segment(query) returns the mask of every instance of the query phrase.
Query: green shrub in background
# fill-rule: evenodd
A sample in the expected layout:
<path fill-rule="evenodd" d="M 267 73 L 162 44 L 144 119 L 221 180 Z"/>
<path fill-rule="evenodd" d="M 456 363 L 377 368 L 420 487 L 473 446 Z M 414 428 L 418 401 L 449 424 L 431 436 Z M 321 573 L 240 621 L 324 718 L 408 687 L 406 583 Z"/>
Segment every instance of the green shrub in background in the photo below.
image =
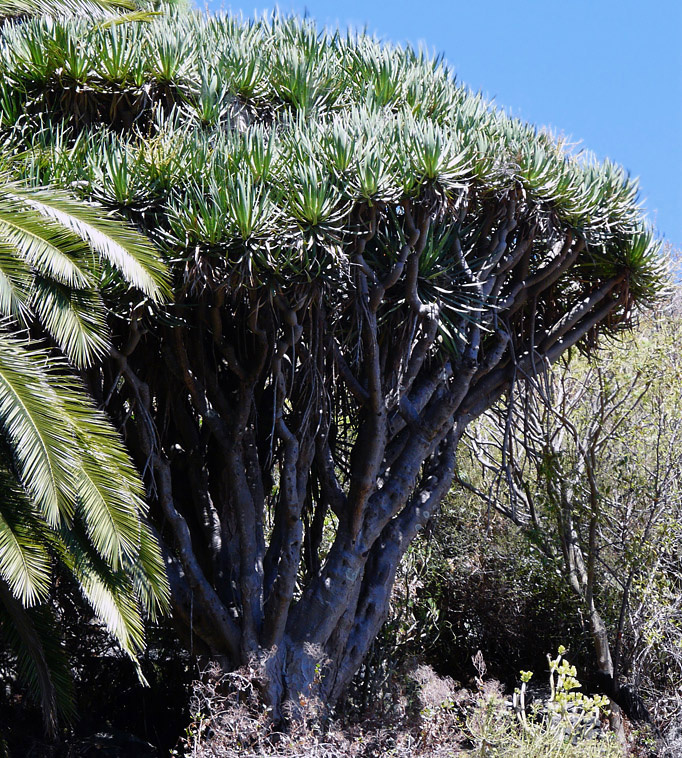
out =
<path fill-rule="evenodd" d="M 598 695 L 588 696 L 578 691 L 582 686 L 576 677 L 576 668 L 564 659 L 565 648 L 560 647 L 557 657 L 546 656 L 549 662 L 549 698 L 528 708 L 525 701 L 527 685 L 533 675 L 530 671 L 521 671 L 521 686 L 515 690 L 511 709 L 508 702 L 500 698 L 499 691 L 481 683 L 482 692 L 466 722 L 466 728 L 475 745 L 467 754 L 484 758 L 502 757 L 517 758 L 544 758 L 548 756 L 576 756 L 580 758 L 609 758 L 623 755 L 623 749 L 616 743 L 612 734 L 602 732 L 600 718 L 602 711 L 608 704 L 608 698 Z"/>
<path fill-rule="evenodd" d="M 594 666 L 601 672 L 604 690 L 617 700 L 621 679 L 651 692 L 659 687 L 673 693 L 680 675 L 679 635 L 680 607 L 674 587 L 679 586 L 678 557 L 681 537 L 682 485 L 682 426 L 679 339 L 682 326 L 676 305 L 672 301 L 617 345 L 603 346 L 597 362 L 575 358 L 546 376 L 535 394 L 511 396 L 508 407 L 497 417 L 483 420 L 470 439 L 472 459 L 481 461 L 485 472 L 499 471 L 498 484 L 476 490 L 482 499 L 512 522 L 554 574 L 560 576 L 573 595 L 594 643 Z M 644 711 L 628 701 L 626 692 L 623 705 L 636 719 L 645 717 Z M 661 703 L 663 723 L 672 717 L 671 703 Z M 652 696 L 652 708 L 660 698 Z"/>
<path fill-rule="evenodd" d="M 661 732 L 673 739 L 680 712 L 680 526 L 681 372 L 679 347 L 682 326 L 676 298 L 618 343 L 602 345 L 597 365 L 574 355 L 568 364 L 554 370 L 566 386 L 580 393 L 563 420 L 577 430 L 590 428 L 601 406 L 608 422 L 592 469 L 600 493 L 596 512 L 577 491 L 571 514 L 577 525 L 576 547 L 589 553 L 589 525 L 593 522 L 599 561 L 595 562 L 593 600 L 604 622 L 608 644 L 616 652 L 624 705 L 641 719 L 641 698 Z M 584 597 L 570 586 L 554 512 L 544 494 L 547 481 L 542 474 L 516 479 L 525 488 L 510 494 L 505 477 L 486 478 L 490 468 L 481 466 L 481 450 L 493 450 L 489 418 L 471 432 L 477 447 L 460 450 L 460 478 L 467 482 L 467 492 L 453 488 L 445 503 L 444 512 L 414 547 L 395 587 L 394 611 L 383 631 L 383 647 L 374 653 L 376 671 L 386 675 L 400 656 L 404 662 L 422 651 L 440 673 L 449 674 L 467 684 L 475 677 L 470 658 L 481 650 L 491 673 L 509 686 L 518 668 L 543 668 L 540 651 L 567 642 L 590 687 L 605 688 L 597 676 L 598 666 Z M 580 481 L 574 448 L 566 443 L 554 463 L 562 468 L 553 481 Z M 541 539 L 553 543 L 555 550 L 543 549 Z M 527 505 L 535 507 L 535 529 Z M 552 428 L 558 439 L 562 424 Z"/>

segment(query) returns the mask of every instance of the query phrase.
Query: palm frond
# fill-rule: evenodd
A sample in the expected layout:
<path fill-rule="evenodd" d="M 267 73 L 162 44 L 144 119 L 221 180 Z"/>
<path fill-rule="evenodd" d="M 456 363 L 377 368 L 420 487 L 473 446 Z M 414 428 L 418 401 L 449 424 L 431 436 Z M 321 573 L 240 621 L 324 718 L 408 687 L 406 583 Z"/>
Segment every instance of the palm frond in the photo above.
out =
<path fill-rule="evenodd" d="M 91 606 L 99 619 L 118 642 L 125 653 L 135 662 L 144 645 L 144 624 L 136 600 L 133 582 L 122 570 L 114 570 L 96 554 L 82 531 L 78 527 L 64 531 L 54 540 L 57 552 L 63 564 L 71 573 L 77 582 L 86 600 Z"/>
<path fill-rule="evenodd" d="M 88 367 L 107 353 L 110 345 L 104 305 L 100 297 L 95 293 L 88 290 L 74 290 L 38 277 L 35 282 L 31 307 L 45 329 L 56 341 L 64 353 L 77 367 Z"/>
<path fill-rule="evenodd" d="M 102 216 L 102 209 L 76 200 L 60 191 L 28 188 L 13 183 L 0 188 L 0 203 L 5 204 L 6 200 L 20 201 L 46 219 L 53 221 L 76 236 L 83 244 L 77 251 L 84 255 L 93 249 L 101 258 L 120 272 L 125 281 L 155 301 L 166 299 L 170 293 L 166 268 L 160 260 L 158 254 L 145 237 L 119 220 Z"/>
<path fill-rule="evenodd" d="M 141 518 L 140 527 L 140 541 L 139 550 L 135 560 L 124 560 L 123 565 L 124 572 L 132 578 L 136 595 L 146 616 L 153 621 L 157 619 L 159 615 L 167 612 L 170 606 L 170 591 L 164 562 L 159 546 L 159 542 L 151 527 L 145 520 Z"/>
<path fill-rule="evenodd" d="M 122 496 L 126 494 L 111 478 L 113 473 L 108 467 L 103 468 L 94 457 L 85 454 L 83 458 L 76 484 L 78 495 L 79 514 L 86 526 L 88 535 L 99 555 L 106 559 L 114 569 L 119 569 L 123 554 L 132 559 L 137 559 L 140 547 L 140 528 L 139 514 L 132 501 Z"/>
<path fill-rule="evenodd" d="M 17 485 L 16 480 L 9 470 L 3 465 L 0 469 L 0 490 L 2 494 L 2 501 L 0 505 L 0 577 L 7 585 L 15 597 L 26 607 L 31 607 L 46 599 L 50 588 L 51 574 L 51 559 L 40 533 L 36 528 L 35 518 L 31 504 L 23 490 Z"/>
<path fill-rule="evenodd" d="M 67 228 L 50 220 L 9 193 L 4 192 L 0 185 L 0 239 L 4 245 L 11 246 L 38 272 L 68 286 L 80 288 L 94 287 L 95 283 L 94 272 L 87 258 L 83 259 L 83 254 L 87 249 L 83 242 Z"/>
<path fill-rule="evenodd" d="M 47 380 L 48 356 L 45 351 L 26 348 L 32 347 L 24 339 L 0 333 L 0 429 L 12 450 L 15 465 L 21 482 L 49 525 L 56 528 L 63 519 L 70 520 L 76 507 L 73 483 L 77 460 L 73 434 L 57 393 Z"/>
<path fill-rule="evenodd" d="M 30 268 L 12 245 L 5 244 L 0 240 L 0 315 L 8 317 L 12 317 L 21 323 L 25 321 L 28 316 L 28 302 L 31 296 L 31 289 L 33 281 L 33 275 Z"/>
<path fill-rule="evenodd" d="M 72 717 L 74 713 L 73 685 L 65 653 L 54 633 L 56 621 L 47 606 L 27 609 L 15 598 L 5 583 L 0 579 L 0 631 L 16 657 L 19 674 L 28 685 L 30 693 L 41 706 L 46 731 L 54 737 L 56 733 L 58 716 Z"/>

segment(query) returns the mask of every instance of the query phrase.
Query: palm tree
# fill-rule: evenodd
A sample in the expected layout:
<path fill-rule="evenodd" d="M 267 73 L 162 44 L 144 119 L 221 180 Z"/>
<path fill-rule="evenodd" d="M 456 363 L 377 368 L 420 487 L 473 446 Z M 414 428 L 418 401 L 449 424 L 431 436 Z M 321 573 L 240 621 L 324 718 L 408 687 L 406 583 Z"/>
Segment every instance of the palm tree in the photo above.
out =
<path fill-rule="evenodd" d="M 73 368 L 88 368 L 110 350 L 105 308 L 99 289 L 115 280 L 135 288 L 152 301 L 162 300 L 167 292 L 165 270 L 144 238 L 126 225 L 103 216 L 102 211 L 54 190 L 28 188 L 5 177 L 0 186 L 0 497 L 0 627 L 17 656 L 19 671 L 39 698 L 49 731 L 55 731 L 57 713 L 71 711 L 68 668 L 56 636 L 54 622 L 48 604 L 54 563 L 73 576 L 98 617 L 134 661 L 144 645 L 143 614 L 153 616 L 167 605 L 167 584 L 158 545 L 144 519 L 146 512 L 142 484 L 116 433 L 104 414 L 98 411 L 75 378 Z"/>
<path fill-rule="evenodd" d="M 164 269 L 144 237 L 100 211 L 53 189 L 31 188 L 0 174 L 0 493 L 0 627 L 17 658 L 19 672 L 41 704 L 47 730 L 54 733 L 58 712 L 69 715 L 73 710 L 68 664 L 60 645 L 48 600 L 55 561 L 74 578 L 96 614 L 134 662 L 144 643 L 142 613 L 153 616 L 168 605 L 167 581 L 157 543 L 144 519 L 146 512 L 142 484 L 109 420 L 95 408 L 71 370 L 90 366 L 109 351 L 106 309 L 98 289 L 113 276 L 157 302 L 168 294 Z M 45 15 L 127 13 L 114 21 L 140 16 L 131 0 L 1 0 L 0 19 L 31 14 Z M 34 337 L 41 334 L 49 339 L 45 345 Z"/>

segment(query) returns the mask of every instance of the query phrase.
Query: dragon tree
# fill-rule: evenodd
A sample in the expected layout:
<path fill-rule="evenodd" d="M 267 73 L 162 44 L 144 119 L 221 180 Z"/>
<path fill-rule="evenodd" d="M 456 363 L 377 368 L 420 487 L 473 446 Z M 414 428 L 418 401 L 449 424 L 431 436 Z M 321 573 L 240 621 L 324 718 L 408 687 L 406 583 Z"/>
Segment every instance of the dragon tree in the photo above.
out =
<path fill-rule="evenodd" d="M 259 21 L 173 12 L 144 24 L 95 24 L 85 19 L 16 21 L 4 25 L 0 42 L 0 126 L 10 172 L 23 180 L 66 187 L 125 215 L 159 246 L 173 276 L 174 303 L 157 304 L 132 288 L 103 282 L 114 346 L 99 367 L 82 372 L 90 392 L 119 428 L 144 480 L 168 570 L 176 625 L 197 650 L 233 666 L 256 666 L 264 698 L 279 718 L 283 705 L 316 695 L 329 704 L 340 698 L 385 618 L 398 563 L 416 534 L 433 518 L 452 481 L 457 444 L 466 426 L 513 387 L 574 347 L 591 348 L 600 333 L 613 333 L 656 297 L 665 278 L 656 242 L 638 207 L 636 186 L 619 166 L 571 153 L 559 140 L 501 112 L 456 82 L 443 61 L 408 48 L 386 46 L 366 35 L 321 31 L 307 21 L 277 17 Z"/>

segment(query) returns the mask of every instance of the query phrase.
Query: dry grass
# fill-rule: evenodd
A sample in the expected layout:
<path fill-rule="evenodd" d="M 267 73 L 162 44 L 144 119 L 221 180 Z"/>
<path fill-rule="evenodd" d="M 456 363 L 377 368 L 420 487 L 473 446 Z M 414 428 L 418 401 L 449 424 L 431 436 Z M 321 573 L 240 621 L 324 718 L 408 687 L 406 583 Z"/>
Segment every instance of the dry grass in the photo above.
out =
<path fill-rule="evenodd" d="M 617 758 L 623 754 L 610 738 L 572 743 L 556 730 L 549 729 L 540 721 L 531 729 L 523 728 L 507 704 L 498 682 L 480 682 L 479 692 L 457 688 L 453 681 L 439 676 L 428 666 L 416 665 L 404 678 L 404 688 L 388 715 L 370 715 L 358 720 L 322 720 L 319 704 L 306 701 L 303 716 L 284 733 L 275 729 L 253 683 L 251 672 L 245 670 L 223 675 L 217 668 L 210 669 L 196 686 L 192 700 L 193 720 L 181 747 L 175 754 L 186 758 L 384 758 L 450 758 L 454 756 L 528 758 Z"/>

